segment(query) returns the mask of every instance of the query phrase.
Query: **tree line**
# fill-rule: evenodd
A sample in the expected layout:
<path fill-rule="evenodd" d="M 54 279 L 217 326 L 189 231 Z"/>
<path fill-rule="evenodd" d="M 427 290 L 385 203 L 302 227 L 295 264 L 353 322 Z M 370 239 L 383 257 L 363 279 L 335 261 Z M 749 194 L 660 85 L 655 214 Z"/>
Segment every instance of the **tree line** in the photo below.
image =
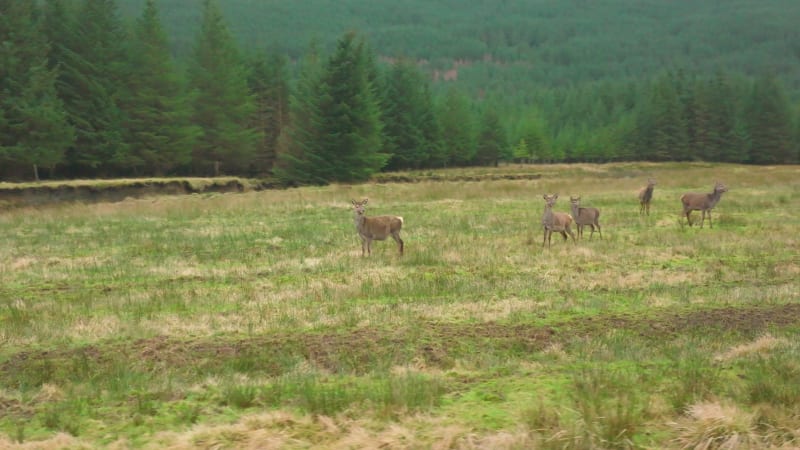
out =
<path fill-rule="evenodd" d="M 274 176 L 288 184 L 318 184 L 365 180 L 378 171 L 495 164 L 505 161 L 534 162 L 648 160 L 702 160 L 769 164 L 798 162 L 798 112 L 777 78 L 767 75 L 755 78 L 722 72 L 710 77 L 674 70 L 650 80 L 634 82 L 606 82 L 555 88 L 544 86 L 521 95 L 490 88 L 479 97 L 453 87 L 435 89 L 415 59 L 380 60 L 363 36 L 351 31 L 340 36 L 332 50 L 324 52 L 314 40 L 297 61 L 277 52 L 244 53 L 235 41 L 216 0 L 203 0 L 201 21 L 190 56 L 182 59 L 173 58 L 155 0 L 148 0 L 134 24 L 121 21 L 115 0 L 46 1 L 0 0 L 0 177 L 11 179 L 193 175 Z"/>

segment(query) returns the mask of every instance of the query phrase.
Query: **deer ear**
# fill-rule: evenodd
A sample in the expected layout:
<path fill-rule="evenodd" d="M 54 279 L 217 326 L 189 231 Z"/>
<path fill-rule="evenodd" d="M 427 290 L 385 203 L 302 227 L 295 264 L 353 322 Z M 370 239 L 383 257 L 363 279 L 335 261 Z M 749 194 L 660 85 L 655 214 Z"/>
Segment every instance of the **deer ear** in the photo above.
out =
<path fill-rule="evenodd" d="M 362 202 L 363 205 L 366 205 L 368 202 L 368 198 L 364 198 L 364 200 Z"/>
<path fill-rule="evenodd" d="M 354 206 L 358 204 L 358 202 L 356 200 L 352 199 L 351 198 L 351 202 Z"/>

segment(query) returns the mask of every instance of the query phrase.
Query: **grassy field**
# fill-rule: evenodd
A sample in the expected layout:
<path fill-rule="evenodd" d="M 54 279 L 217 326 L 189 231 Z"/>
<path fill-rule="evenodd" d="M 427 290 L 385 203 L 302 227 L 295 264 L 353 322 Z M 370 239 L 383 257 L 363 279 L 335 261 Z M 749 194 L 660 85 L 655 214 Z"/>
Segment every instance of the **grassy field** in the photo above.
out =
<path fill-rule="evenodd" d="M 329 186 L 229 194 L 186 195 L 92 204 L 65 204 L 0 211 L 0 448 L 419 448 L 797 448 L 800 444 L 800 168 L 696 164 L 620 164 L 511 167 L 478 171 L 492 176 L 510 172 L 540 174 L 538 179 L 462 181 L 476 170 L 435 172 L 438 181 Z M 572 243 L 554 235 L 551 249 L 542 248 L 542 193 L 561 193 L 555 210 L 568 211 L 570 193 L 581 195 L 584 206 L 600 207 L 603 238 Z M 370 197 L 367 213 L 404 216 L 405 255 L 401 258 L 393 241 L 374 242 L 372 257 L 362 257 L 349 200 Z M 687 190 L 709 192 L 717 179 L 730 187 L 714 211 L 714 229 L 681 226 L 679 196 Z M 649 176 L 657 180 L 650 217 L 639 217 L 636 193 Z"/>

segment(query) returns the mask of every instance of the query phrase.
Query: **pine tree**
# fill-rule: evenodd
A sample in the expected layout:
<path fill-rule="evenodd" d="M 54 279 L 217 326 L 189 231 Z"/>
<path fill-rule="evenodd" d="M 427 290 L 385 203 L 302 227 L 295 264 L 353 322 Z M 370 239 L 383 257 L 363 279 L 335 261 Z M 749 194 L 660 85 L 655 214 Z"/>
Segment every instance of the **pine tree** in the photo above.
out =
<path fill-rule="evenodd" d="M 190 64 L 188 74 L 193 97 L 192 123 L 201 128 L 203 133 L 193 149 L 193 164 L 195 173 L 218 176 L 223 170 L 227 173 L 236 174 L 246 173 L 252 165 L 258 143 L 261 138 L 260 131 L 252 128 L 252 119 L 255 112 L 255 105 L 247 83 L 247 71 L 228 29 L 216 0 L 204 0 L 202 25 L 196 43 L 193 59 Z"/>
<path fill-rule="evenodd" d="M 282 132 L 289 122 L 289 84 L 285 58 L 277 54 L 272 54 L 268 57 L 261 56 L 250 60 L 250 74 L 247 82 L 254 97 L 256 108 L 253 120 L 255 128 L 261 130 L 262 138 L 258 144 L 253 164 L 256 172 L 262 174 L 271 173 L 276 160 L 278 140 Z"/>
<path fill-rule="evenodd" d="M 190 112 L 184 88 L 178 75 L 173 67 L 166 36 L 159 19 L 155 0 L 147 0 L 142 15 L 137 21 L 130 52 L 130 65 L 128 69 L 128 88 L 122 96 L 121 102 L 127 117 L 125 138 L 130 148 L 124 171 L 136 175 L 164 175 L 180 167 L 187 167 L 191 160 L 191 150 L 202 130 L 189 125 Z"/>
<path fill-rule="evenodd" d="M 347 33 L 338 41 L 335 51 L 326 64 L 321 81 L 319 103 L 321 143 L 318 147 L 320 152 L 317 156 L 330 167 L 321 171 L 329 175 L 322 177 L 330 181 L 363 181 L 382 168 L 387 162 L 389 155 L 380 152 L 382 131 L 379 108 L 376 95 L 370 82 L 365 47 L 362 41 L 357 40 L 355 33 Z"/>
<path fill-rule="evenodd" d="M 757 164 L 796 163 L 796 155 L 791 141 L 792 127 L 792 121 L 788 100 L 779 82 L 773 76 L 765 76 L 756 80 L 753 87 L 746 113 L 746 118 L 750 140 L 750 162 Z"/>
<path fill-rule="evenodd" d="M 34 179 L 39 180 L 39 167 L 53 168 L 63 160 L 65 149 L 72 140 L 72 129 L 66 122 L 63 106 L 56 94 L 55 85 L 56 71 L 48 68 L 47 55 L 49 48 L 36 17 L 37 13 L 33 2 L 13 0 L 0 2 L 0 73 L 0 160 L 10 166 L 31 168 Z M 24 178 L 23 173 L 17 173 L 15 177 Z"/>

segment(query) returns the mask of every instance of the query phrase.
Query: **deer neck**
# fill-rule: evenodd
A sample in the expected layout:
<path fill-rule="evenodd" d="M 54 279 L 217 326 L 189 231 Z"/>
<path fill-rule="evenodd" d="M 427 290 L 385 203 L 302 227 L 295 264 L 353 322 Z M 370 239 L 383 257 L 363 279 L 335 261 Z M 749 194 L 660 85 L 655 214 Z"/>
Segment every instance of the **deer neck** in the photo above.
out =
<path fill-rule="evenodd" d="M 579 212 L 580 208 L 579 205 L 573 203 L 572 205 L 571 203 L 571 210 L 573 218 L 577 218 L 579 216 Z"/>
<path fill-rule="evenodd" d="M 542 224 L 547 227 L 552 227 L 554 220 L 554 215 L 551 206 L 545 206 L 545 207 L 542 219 Z"/>
<path fill-rule="evenodd" d="M 709 202 L 710 207 L 714 207 L 718 202 L 721 198 L 723 191 L 719 191 L 715 190 L 712 194 L 708 194 Z"/>
<path fill-rule="evenodd" d="M 354 212 L 354 223 L 356 228 L 360 230 L 361 229 L 362 229 L 366 220 L 366 216 L 364 214 L 360 214 L 356 212 L 355 214 Z"/>

